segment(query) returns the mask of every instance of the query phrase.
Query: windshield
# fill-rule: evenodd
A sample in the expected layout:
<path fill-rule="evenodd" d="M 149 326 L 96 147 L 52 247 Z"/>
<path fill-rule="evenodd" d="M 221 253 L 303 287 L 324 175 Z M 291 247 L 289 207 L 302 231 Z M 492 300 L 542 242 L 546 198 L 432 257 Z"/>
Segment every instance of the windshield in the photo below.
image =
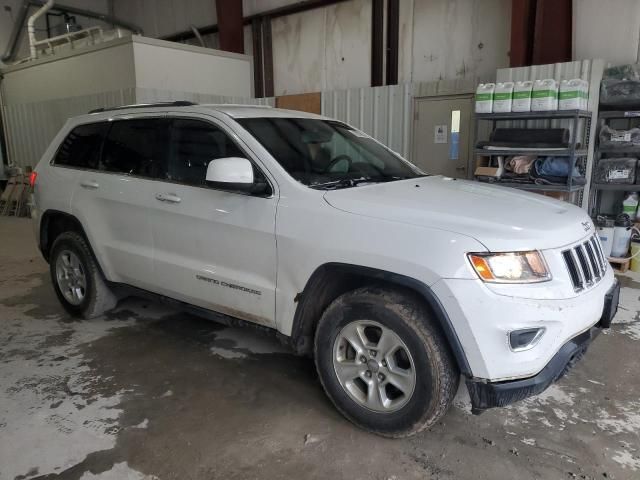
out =
<path fill-rule="evenodd" d="M 324 120 L 301 118 L 267 118 L 240 118 L 236 120 L 257 139 L 293 178 L 306 185 L 316 188 L 342 188 L 354 186 L 362 183 L 383 182 L 424 176 L 419 170 L 396 156 L 371 138 L 339 122 Z"/>

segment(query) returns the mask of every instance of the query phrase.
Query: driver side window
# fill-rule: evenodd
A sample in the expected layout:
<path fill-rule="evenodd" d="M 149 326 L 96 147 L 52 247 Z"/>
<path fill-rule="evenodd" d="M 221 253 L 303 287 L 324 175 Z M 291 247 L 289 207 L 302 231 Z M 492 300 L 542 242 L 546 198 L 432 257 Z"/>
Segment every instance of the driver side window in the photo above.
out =
<path fill-rule="evenodd" d="M 190 119 L 174 119 L 172 123 L 170 137 L 169 158 L 166 179 L 193 186 L 205 186 L 207 168 L 210 161 L 228 157 L 247 157 L 223 130 L 207 122 Z"/>

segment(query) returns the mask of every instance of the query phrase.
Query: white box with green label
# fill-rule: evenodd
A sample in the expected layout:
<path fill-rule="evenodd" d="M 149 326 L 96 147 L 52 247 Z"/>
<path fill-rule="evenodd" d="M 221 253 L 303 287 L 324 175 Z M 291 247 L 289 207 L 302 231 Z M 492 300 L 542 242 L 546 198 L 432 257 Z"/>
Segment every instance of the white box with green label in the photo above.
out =
<path fill-rule="evenodd" d="M 514 84 L 513 82 L 501 82 L 496 84 L 493 99 L 493 113 L 506 113 L 512 111 L 512 107 Z"/>
<path fill-rule="evenodd" d="M 583 87 L 581 79 L 572 79 L 570 80 L 562 80 L 560 84 L 558 99 L 559 97 L 558 106 L 559 110 L 575 110 L 583 108 Z"/>
<path fill-rule="evenodd" d="M 524 81 L 517 81 L 514 85 L 512 105 L 512 112 L 527 112 L 531 111 L 531 98 L 532 92 L 533 82 L 529 80 Z"/>
<path fill-rule="evenodd" d="M 490 83 L 482 84 L 482 83 L 477 86 L 475 101 L 475 109 L 476 113 L 492 113 L 493 109 L 493 99 L 495 88 L 495 83 Z"/>
<path fill-rule="evenodd" d="M 558 83 L 553 79 L 546 79 L 542 80 L 535 80 L 533 86 L 532 90 L 531 111 L 552 111 L 558 109 Z"/>

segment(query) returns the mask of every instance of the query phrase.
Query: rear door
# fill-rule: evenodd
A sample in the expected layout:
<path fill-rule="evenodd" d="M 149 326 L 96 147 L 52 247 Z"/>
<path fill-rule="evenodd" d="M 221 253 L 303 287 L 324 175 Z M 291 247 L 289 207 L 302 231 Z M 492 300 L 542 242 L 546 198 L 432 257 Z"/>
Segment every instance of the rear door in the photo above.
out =
<path fill-rule="evenodd" d="M 71 212 L 73 193 L 79 183 L 84 171 L 94 171 L 98 169 L 100 155 L 103 141 L 109 126 L 108 122 L 91 123 L 77 126 L 71 130 L 57 148 L 50 169 L 38 165 L 37 169 L 43 180 L 38 182 L 37 195 L 37 200 L 43 199 L 42 205 L 48 209 Z"/>
<path fill-rule="evenodd" d="M 166 165 L 168 121 L 161 116 L 140 118 L 113 118 L 103 144 L 99 169 L 83 171 L 72 202 L 74 213 L 82 222 L 104 270 L 110 280 L 129 284 L 143 289 L 154 290 L 155 282 L 153 275 L 153 242 L 150 218 L 153 190 L 153 178 L 163 175 Z"/>
<path fill-rule="evenodd" d="M 261 196 L 217 189 L 207 185 L 205 179 L 208 163 L 224 157 L 243 157 L 253 161 L 255 175 L 264 175 L 237 136 L 226 126 L 211 119 L 177 116 L 172 119 L 167 173 L 165 179 L 154 183 L 151 195 L 153 205 L 151 218 L 155 251 L 154 277 L 163 294 L 198 306 L 265 325 L 274 326 L 276 266 L 275 220 L 277 198 L 273 191 Z"/>

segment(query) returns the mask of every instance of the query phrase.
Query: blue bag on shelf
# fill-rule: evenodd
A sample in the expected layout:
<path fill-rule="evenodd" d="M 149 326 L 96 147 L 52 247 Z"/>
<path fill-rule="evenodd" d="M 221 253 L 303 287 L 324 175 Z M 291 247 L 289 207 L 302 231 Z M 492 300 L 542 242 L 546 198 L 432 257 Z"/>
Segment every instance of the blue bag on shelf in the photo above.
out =
<path fill-rule="evenodd" d="M 570 157 L 556 157 L 550 156 L 548 157 L 539 158 L 535 161 L 531 171 L 531 175 L 537 184 L 567 184 L 570 171 L 571 171 L 572 181 L 573 185 L 583 185 L 587 182 L 584 177 L 577 168 L 575 164 L 570 168 Z"/>

